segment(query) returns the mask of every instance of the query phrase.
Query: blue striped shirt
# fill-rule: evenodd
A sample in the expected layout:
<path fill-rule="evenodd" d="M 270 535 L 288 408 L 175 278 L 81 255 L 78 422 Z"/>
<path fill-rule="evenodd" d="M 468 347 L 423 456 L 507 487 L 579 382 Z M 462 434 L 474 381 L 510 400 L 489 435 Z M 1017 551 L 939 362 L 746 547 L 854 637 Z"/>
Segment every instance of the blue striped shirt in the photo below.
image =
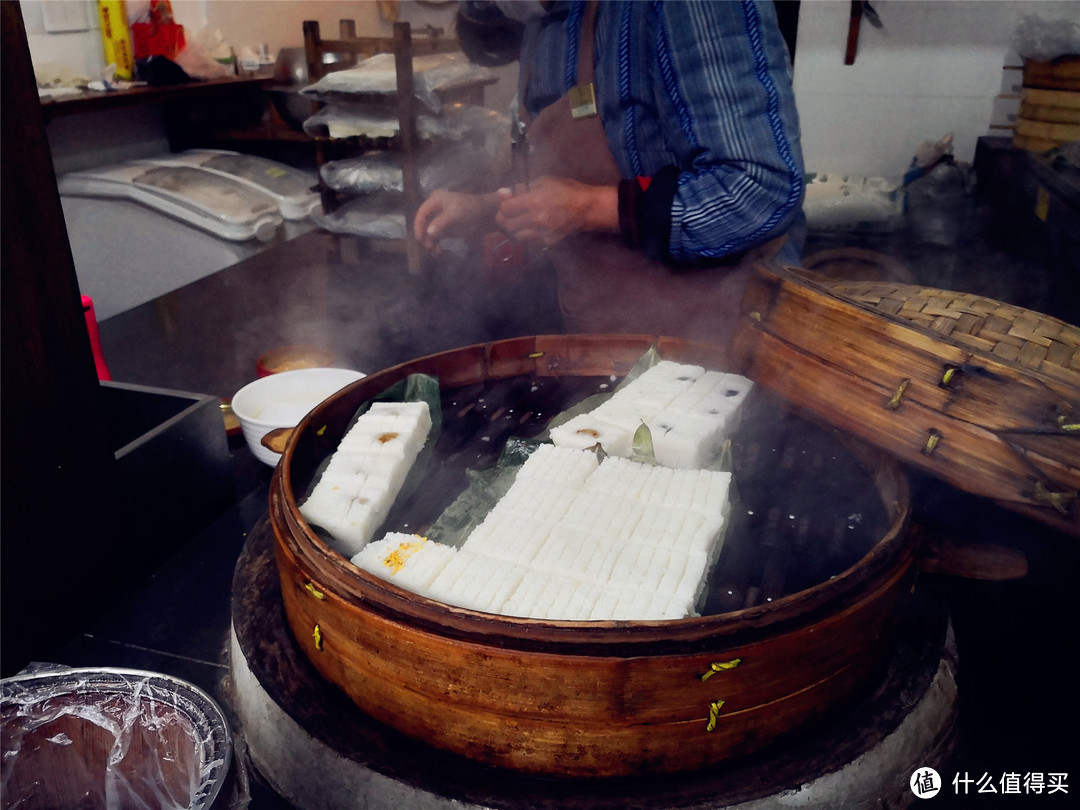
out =
<path fill-rule="evenodd" d="M 792 89 L 790 63 L 771 0 L 722 0 L 713 3 L 694 0 L 606 0 L 599 4 L 596 31 L 596 92 L 607 139 L 623 178 L 652 177 L 666 166 L 678 167 L 678 178 L 670 205 L 668 257 L 677 262 L 708 260 L 737 254 L 787 232 L 791 238 L 780 258 L 796 262 L 802 239 L 804 176 L 797 116 Z M 532 116 L 576 85 L 577 54 L 585 2 L 561 0 L 527 26 L 521 54 L 532 63 L 527 86 L 518 90 Z"/>

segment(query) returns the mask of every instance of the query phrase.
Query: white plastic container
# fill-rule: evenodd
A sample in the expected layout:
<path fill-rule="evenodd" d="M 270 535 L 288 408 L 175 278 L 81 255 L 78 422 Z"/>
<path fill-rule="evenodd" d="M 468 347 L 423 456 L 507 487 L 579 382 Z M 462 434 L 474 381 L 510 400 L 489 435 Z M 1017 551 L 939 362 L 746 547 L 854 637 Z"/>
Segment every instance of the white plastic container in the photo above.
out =
<path fill-rule="evenodd" d="M 291 166 L 262 157 L 223 150 L 188 150 L 184 152 L 153 159 L 154 163 L 164 166 L 184 166 L 193 167 L 238 181 L 272 198 L 277 205 L 280 213 L 286 220 L 303 220 L 321 206 L 320 196 L 313 190 L 317 183 L 317 178 Z"/>
<path fill-rule="evenodd" d="M 237 241 L 257 240 L 264 242 L 273 238 L 282 222 L 276 201 L 267 195 L 230 177 L 187 166 L 163 166 L 150 161 L 134 161 L 86 171 L 67 173 L 58 180 L 58 187 L 62 196 L 129 199 L 225 239 Z"/>

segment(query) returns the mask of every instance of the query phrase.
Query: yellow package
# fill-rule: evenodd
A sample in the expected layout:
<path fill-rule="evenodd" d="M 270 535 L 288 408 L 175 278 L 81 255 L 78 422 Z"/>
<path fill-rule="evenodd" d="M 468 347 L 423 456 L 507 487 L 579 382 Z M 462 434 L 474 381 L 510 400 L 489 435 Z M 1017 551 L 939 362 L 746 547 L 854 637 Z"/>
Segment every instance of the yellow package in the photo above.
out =
<path fill-rule="evenodd" d="M 131 38 L 125 0 L 98 0 L 99 19 L 106 65 L 112 64 L 116 65 L 115 78 L 130 81 L 134 76 L 134 63 Z"/>

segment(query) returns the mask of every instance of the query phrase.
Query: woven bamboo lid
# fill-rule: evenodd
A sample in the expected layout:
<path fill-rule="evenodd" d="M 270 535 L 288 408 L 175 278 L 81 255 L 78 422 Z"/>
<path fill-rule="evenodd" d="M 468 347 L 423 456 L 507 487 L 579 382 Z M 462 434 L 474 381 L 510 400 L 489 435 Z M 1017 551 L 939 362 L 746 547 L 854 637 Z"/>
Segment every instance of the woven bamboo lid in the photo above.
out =
<path fill-rule="evenodd" d="M 735 353 L 744 373 L 839 428 L 852 432 L 962 489 L 981 495 L 1080 537 L 1080 327 L 1030 310 L 977 295 L 886 281 L 837 280 L 795 269 L 761 264 L 756 268 L 743 303 L 743 315 L 735 340 Z"/>

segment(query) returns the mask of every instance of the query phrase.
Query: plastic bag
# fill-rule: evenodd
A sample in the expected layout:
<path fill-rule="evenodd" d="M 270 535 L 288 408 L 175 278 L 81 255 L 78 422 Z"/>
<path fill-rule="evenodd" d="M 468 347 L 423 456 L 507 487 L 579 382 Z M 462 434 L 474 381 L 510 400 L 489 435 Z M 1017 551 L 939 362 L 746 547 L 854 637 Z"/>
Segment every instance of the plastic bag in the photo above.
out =
<path fill-rule="evenodd" d="M 53 667 L 3 680 L 2 702 L 3 732 L 2 780 L 5 806 L 103 807 L 130 810 L 184 810 L 209 808 L 217 797 L 232 764 L 232 739 L 222 712 L 210 697 L 189 683 L 162 674 L 126 669 L 74 669 Z"/>
<path fill-rule="evenodd" d="M 399 119 L 395 113 L 386 111 L 385 107 L 361 104 L 331 103 L 304 121 L 303 126 L 304 132 L 313 137 L 326 137 L 341 139 L 353 137 L 380 138 L 392 138 L 398 134 L 400 127 Z M 416 118 L 417 133 L 421 139 L 430 139 L 439 135 L 444 130 L 439 122 L 430 116 L 422 115 Z"/>
<path fill-rule="evenodd" d="M 362 197 L 349 201 L 331 213 L 314 212 L 311 217 L 318 226 L 333 233 L 396 240 L 404 240 L 406 233 L 406 218 L 404 213 L 392 206 L 388 206 L 385 199 L 374 199 Z"/>
<path fill-rule="evenodd" d="M 1023 16 L 1014 34 L 1014 48 L 1021 57 L 1037 61 L 1051 61 L 1063 56 L 1080 54 L 1080 18 L 1071 18 L 1044 20 L 1036 15 L 1030 14 Z"/>
<path fill-rule="evenodd" d="M 332 101 L 340 94 L 393 94 L 398 89 L 394 54 L 384 53 L 369 57 L 353 68 L 329 73 L 300 92 L 319 100 Z M 413 75 L 415 96 L 433 111 L 438 112 L 442 107 L 436 91 L 469 81 L 493 78 L 494 74 L 486 68 L 470 63 L 462 53 L 449 53 L 413 57 Z"/>

